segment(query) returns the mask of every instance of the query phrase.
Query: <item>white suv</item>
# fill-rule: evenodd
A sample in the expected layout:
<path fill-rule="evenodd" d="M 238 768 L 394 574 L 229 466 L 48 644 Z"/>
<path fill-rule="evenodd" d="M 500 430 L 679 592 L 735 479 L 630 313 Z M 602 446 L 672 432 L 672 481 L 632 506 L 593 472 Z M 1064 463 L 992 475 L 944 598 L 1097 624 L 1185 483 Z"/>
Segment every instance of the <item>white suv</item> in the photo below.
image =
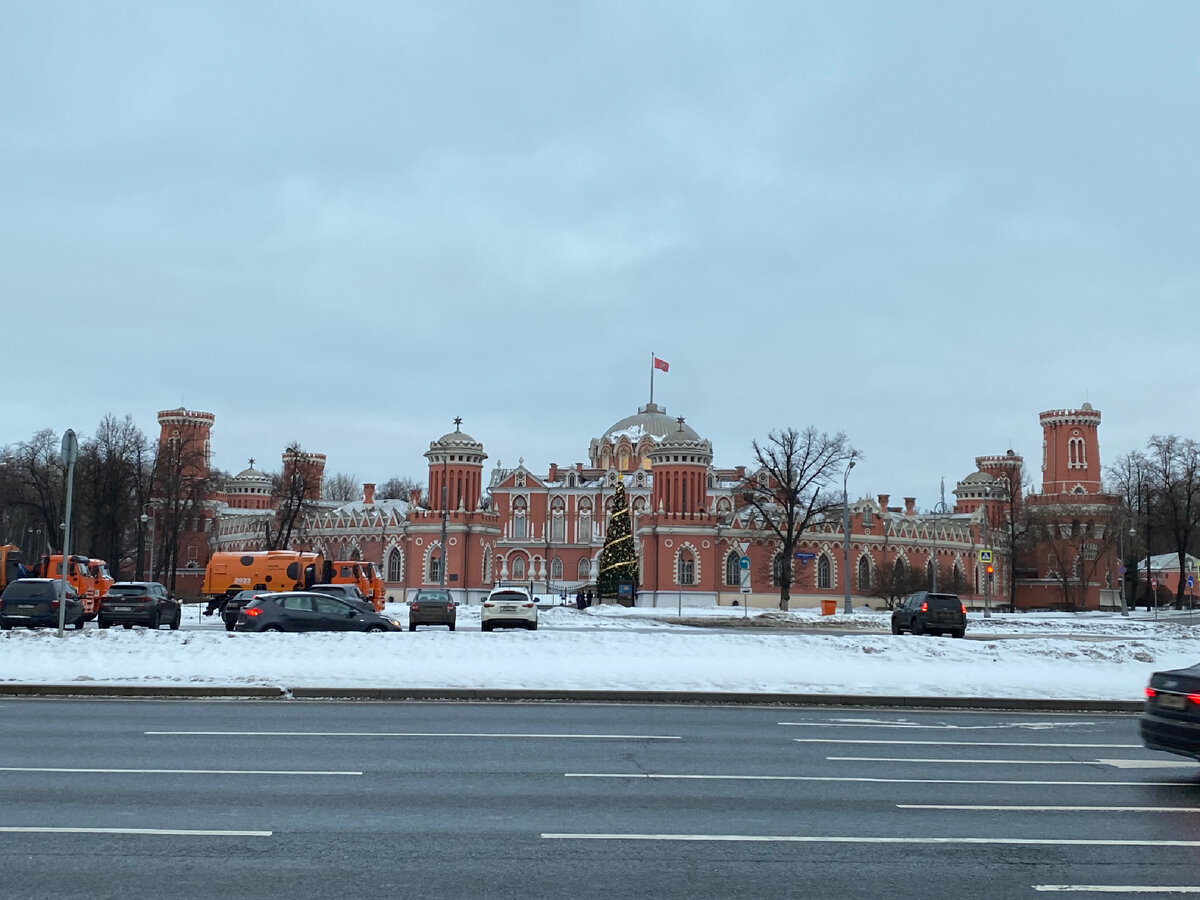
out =
<path fill-rule="evenodd" d="M 482 605 L 481 612 L 481 631 L 491 631 L 495 627 L 523 627 L 530 630 L 536 630 L 538 626 L 538 613 L 537 606 L 528 590 L 521 587 L 499 587 L 492 589 Z"/>

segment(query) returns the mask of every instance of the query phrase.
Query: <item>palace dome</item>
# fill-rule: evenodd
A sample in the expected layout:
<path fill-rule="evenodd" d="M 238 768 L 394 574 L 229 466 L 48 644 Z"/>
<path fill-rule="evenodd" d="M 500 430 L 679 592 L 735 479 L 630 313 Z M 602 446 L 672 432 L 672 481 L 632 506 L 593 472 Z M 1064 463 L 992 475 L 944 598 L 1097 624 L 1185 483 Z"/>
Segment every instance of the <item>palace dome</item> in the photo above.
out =
<path fill-rule="evenodd" d="M 640 408 L 636 414 L 625 417 L 606 430 L 603 437 L 614 441 L 622 436 L 627 436 L 634 445 L 644 435 L 648 435 L 658 441 L 680 430 L 680 424 L 677 419 L 668 415 L 665 407 L 661 407 L 651 402 Z M 682 432 L 689 440 L 699 440 L 699 434 L 684 422 Z"/>

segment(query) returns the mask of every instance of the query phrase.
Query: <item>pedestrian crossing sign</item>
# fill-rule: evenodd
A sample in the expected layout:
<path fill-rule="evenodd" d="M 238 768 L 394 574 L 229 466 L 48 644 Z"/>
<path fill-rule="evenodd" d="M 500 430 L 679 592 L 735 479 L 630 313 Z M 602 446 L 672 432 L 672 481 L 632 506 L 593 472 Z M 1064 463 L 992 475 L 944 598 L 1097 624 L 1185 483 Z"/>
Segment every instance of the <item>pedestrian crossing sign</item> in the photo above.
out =
<path fill-rule="evenodd" d="M 980 550 L 978 554 L 980 563 L 989 563 L 993 562 L 993 550 Z"/>

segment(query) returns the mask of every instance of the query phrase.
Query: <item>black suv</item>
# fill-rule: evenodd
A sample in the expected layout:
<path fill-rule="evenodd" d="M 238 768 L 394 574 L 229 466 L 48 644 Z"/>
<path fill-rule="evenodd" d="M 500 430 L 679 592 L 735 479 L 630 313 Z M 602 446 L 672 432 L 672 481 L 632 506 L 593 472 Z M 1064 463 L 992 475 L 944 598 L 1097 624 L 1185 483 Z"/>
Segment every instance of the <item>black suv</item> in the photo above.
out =
<path fill-rule="evenodd" d="M 957 638 L 963 638 L 966 628 L 966 610 L 957 594 L 919 591 L 904 598 L 891 613 L 891 628 L 893 635 L 908 631 L 915 635 L 927 633 L 935 635 L 947 633 Z"/>
<path fill-rule="evenodd" d="M 61 603 L 66 605 L 63 611 L 65 625 L 72 625 L 77 629 L 83 629 L 85 619 L 83 603 L 78 600 L 74 586 L 57 579 L 41 578 L 24 578 L 9 583 L 0 596 L 0 629 L 8 630 L 15 626 L 33 627 L 58 627 Z"/>

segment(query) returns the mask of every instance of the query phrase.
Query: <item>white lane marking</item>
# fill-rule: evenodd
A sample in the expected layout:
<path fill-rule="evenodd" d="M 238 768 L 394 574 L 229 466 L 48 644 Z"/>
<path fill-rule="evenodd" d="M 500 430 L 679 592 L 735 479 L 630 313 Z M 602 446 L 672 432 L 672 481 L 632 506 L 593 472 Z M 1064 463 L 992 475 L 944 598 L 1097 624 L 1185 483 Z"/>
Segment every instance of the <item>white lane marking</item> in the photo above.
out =
<path fill-rule="evenodd" d="M 1200 893 L 1200 886 L 1142 885 L 1032 885 L 1033 889 L 1038 892 L 1114 893 L 1131 894 L 1168 893 L 1189 894 Z"/>
<path fill-rule="evenodd" d="M 373 737 L 428 738 L 512 738 L 634 740 L 682 740 L 681 736 L 623 734 L 563 734 L 541 733 L 415 733 L 393 732 L 310 732 L 288 731 L 146 731 L 143 735 L 168 736 L 251 736 L 312 737 Z"/>
<path fill-rule="evenodd" d="M 820 782 L 875 783 L 897 784 L 897 779 L 888 777 L 836 776 L 729 775 L 715 774 L 655 774 L 633 773 L 564 773 L 565 777 L 588 778 L 688 780 L 743 780 Z M 1195 781 L 1166 782 L 1126 781 L 1059 781 L 1037 780 L 981 779 L 927 779 L 905 778 L 903 784 L 1018 785 L 1051 786 L 1145 786 L 1149 784 L 1156 786 L 1196 786 Z"/>
<path fill-rule="evenodd" d="M 1115 749 L 1141 749 L 1144 745 L 1136 743 L 1111 744 L 1107 743 L 1069 743 L 1023 742 L 959 741 L 905 741 L 862 739 L 829 739 L 807 738 L 805 739 L 792 739 L 793 742 L 831 744 L 899 745 L 904 746 L 959 746 L 1045 748 L 1092 748 Z"/>
<path fill-rule="evenodd" d="M 1018 729 L 1043 730 L 1060 727 L 1092 726 L 1097 723 L 1089 721 L 1073 722 L 1027 723 L 1010 723 L 986 725 L 931 724 L 874 722 L 869 720 L 861 722 L 841 721 L 825 722 L 777 722 L 781 726 L 822 727 L 922 729 L 935 730 L 964 730 L 962 731 Z"/>
<path fill-rule="evenodd" d="M 541 833 L 542 839 L 573 840 L 711 842 L 828 843 L 877 844 L 946 844 L 1067 846 L 1200 847 L 1200 841 L 1166 840 L 1082 839 L 999 838 L 983 837 L 884 837 L 784 835 L 593 833 L 592 833 Z"/>
<path fill-rule="evenodd" d="M 979 759 L 918 759 L 887 757 L 878 758 L 866 757 L 838 757 L 830 756 L 825 758 L 830 761 L 885 762 L 893 764 L 905 763 L 964 764 L 991 765 L 1105 765 L 1118 768 L 1132 769 L 1137 768 L 1196 768 L 1195 762 L 1179 762 L 1152 760 L 1100 759 L 1088 760 L 1001 760 Z"/>
<path fill-rule="evenodd" d="M 171 836 L 221 836 L 244 837 L 272 837 L 273 831 L 227 830 L 174 829 L 79 827 L 8 826 L 0 826 L 0 833 L 43 833 L 88 834 L 152 835 Z"/>
<path fill-rule="evenodd" d="M 1063 812 L 1094 811 L 1172 813 L 1200 813 L 1200 808 L 1148 806 L 1085 806 L 1007 805 L 959 805 L 937 804 L 896 804 L 897 808 L 906 809 L 956 810 L 977 811 L 1018 811 Z"/>
<path fill-rule="evenodd" d="M 361 776 L 364 772 L 358 771 L 283 770 L 226 770 L 204 769 L 106 768 L 29 767 L 0 767 L 0 772 L 21 773 L 35 773 L 39 772 L 79 774 L 169 774 L 230 775 L 281 775 L 304 776 Z"/>

